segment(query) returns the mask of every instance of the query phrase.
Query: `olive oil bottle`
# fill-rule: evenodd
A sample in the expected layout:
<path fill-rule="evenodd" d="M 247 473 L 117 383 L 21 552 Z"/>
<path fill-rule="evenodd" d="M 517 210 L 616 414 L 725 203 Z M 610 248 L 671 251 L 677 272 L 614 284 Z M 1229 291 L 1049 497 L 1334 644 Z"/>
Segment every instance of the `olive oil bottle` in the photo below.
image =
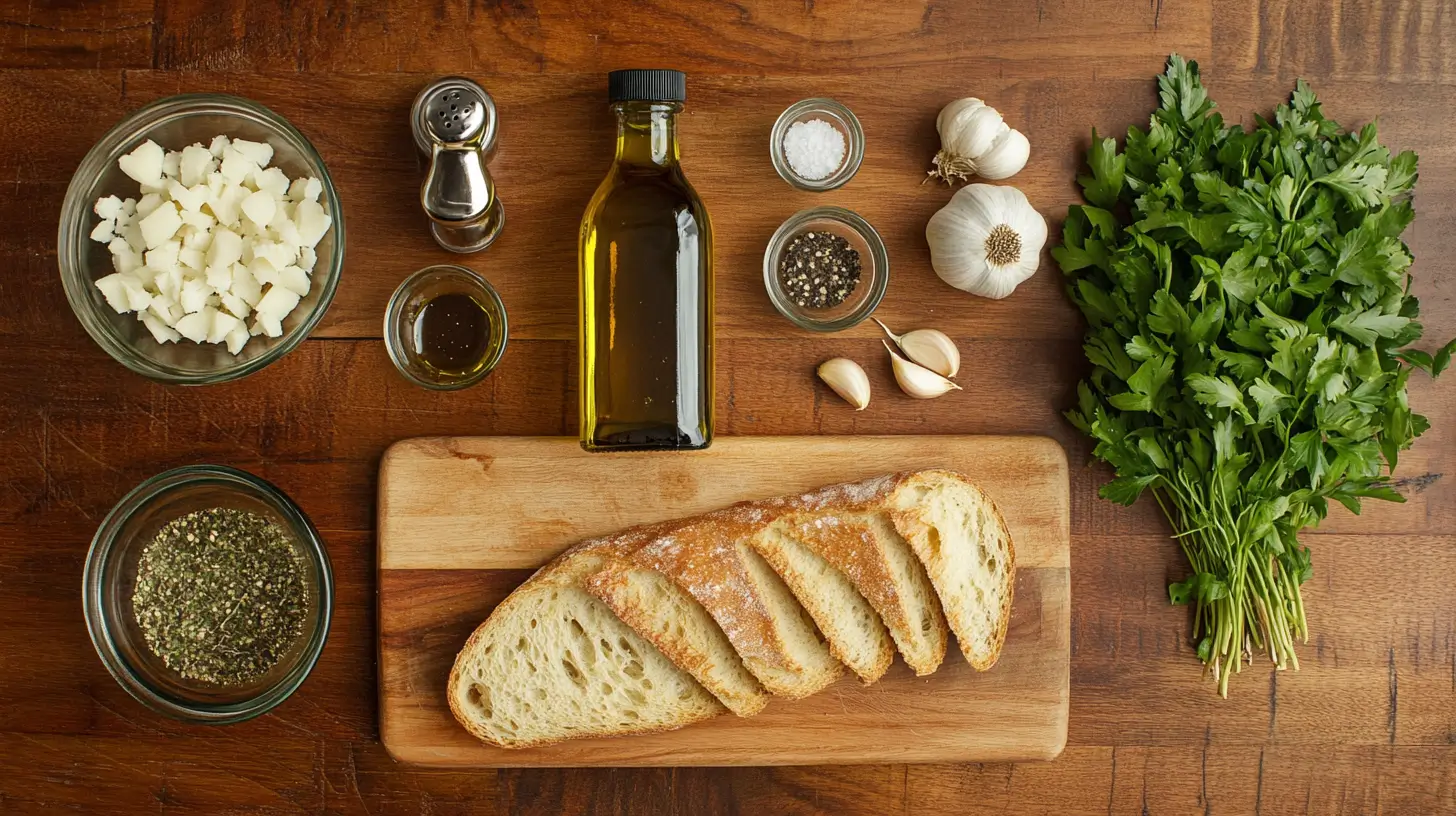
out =
<path fill-rule="evenodd" d="M 685 97 L 685 77 L 681 72 L 666 70 L 629 70 L 610 73 L 609 94 L 617 125 L 616 155 L 612 166 L 590 202 L 581 222 L 579 249 L 580 436 L 583 447 L 590 451 L 700 449 L 711 444 L 713 421 L 713 289 L 711 228 L 707 211 L 680 169 L 676 125 Z"/>

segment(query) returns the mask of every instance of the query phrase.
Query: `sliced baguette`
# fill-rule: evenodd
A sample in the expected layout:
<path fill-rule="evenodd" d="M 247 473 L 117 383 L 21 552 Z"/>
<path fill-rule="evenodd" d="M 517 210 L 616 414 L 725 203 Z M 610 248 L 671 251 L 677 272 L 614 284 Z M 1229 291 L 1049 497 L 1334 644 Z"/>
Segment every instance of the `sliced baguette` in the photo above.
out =
<path fill-rule="evenodd" d="M 750 539 L 751 546 L 774 568 L 812 618 L 827 641 L 831 653 L 854 672 L 865 685 L 875 683 L 893 662 L 894 645 L 877 612 L 840 569 L 800 541 L 792 532 L 788 523 L 782 519 Z"/>
<path fill-rule="evenodd" d="M 960 474 L 941 470 L 927 470 L 904 475 L 885 501 L 895 528 L 909 543 L 924 566 L 939 597 L 947 620 L 968 662 L 978 670 L 988 669 L 997 661 L 1005 641 L 1014 586 L 1014 547 L 1003 517 L 986 494 Z"/>
<path fill-rule="evenodd" d="M 770 693 L 794 699 L 814 694 L 837 679 L 843 671 L 807 613 L 772 568 L 747 542 L 770 517 L 763 507 L 745 504 L 679 522 L 667 532 L 654 537 L 626 556 L 633 564 L 662 573 L 695 599 L 717 623 L 746 667 Z"/>
<path fill-rule="evenodd" d="M 583 543 L 551 563 L 511 594 L 471 636 L 455 661 L 448 683 L 448 702 L 456 718 L 476 737 L 501 747 L 520 748 L 546 744 L 570 738 L 632 734 L 674 729 L 723 713 L 724 707 L 706 690 L 583 588 L 582 582 L 609 562 L 610 547 L 599 540 Z"/>
<path fill-rule="evenodd" d="M 934 672 L 944 659 L 949 631 L 939 601 L 919 559 L 893 526 L 887 512 L 877 509 L 836 513 L 800 513 L 783 519 L 789 536 L 844 575 L 875 612 L 908 666 L 921 676 Z"/>
<path fill-rule="evenodd" d="M 606 565 L 584 582 L 586 590 L 604 603 L 640 635 L 651 642 L 679 667 L 687 671 L 731 711 L 740 716 L 753 716 L 767 704 L 769 696 L 760 683 L 744 665 L 728 638 L 702 605 L 663 574 L 653 569 L 615 561 Z"/>

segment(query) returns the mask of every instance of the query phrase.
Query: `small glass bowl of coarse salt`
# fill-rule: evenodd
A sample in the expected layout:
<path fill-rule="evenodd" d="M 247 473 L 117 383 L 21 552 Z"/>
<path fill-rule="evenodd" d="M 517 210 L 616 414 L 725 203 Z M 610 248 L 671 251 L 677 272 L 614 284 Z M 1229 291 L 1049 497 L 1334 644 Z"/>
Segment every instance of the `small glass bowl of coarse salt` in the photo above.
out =
<path fill-rule="evenodd" d="M 863 158 L 864 134 L 859 120 L 847 107 L 829 98 L 811 98 L 799 102 L 786 109 L 777 119 L 771 133 L 770 155 L 774 168 L 785 181 L 799 189 L 815 192 L 833 190 L 845 184 L 855 175 Z"/>

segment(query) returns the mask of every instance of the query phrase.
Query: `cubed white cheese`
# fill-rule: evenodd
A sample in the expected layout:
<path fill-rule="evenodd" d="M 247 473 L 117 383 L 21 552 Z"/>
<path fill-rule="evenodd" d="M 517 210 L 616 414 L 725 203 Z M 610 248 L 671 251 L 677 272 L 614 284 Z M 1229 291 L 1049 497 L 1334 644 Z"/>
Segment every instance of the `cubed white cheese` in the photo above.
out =
<path fill-rule="evenodd" d="M 211 230 L 217 222 L 214 216 L 207 212 L 199 211 L 191 211 L 183 210 L 180 214 L 184 224 L 189 226 L 194 227 L 198 230 L 205 231 Z"/>
<path fill-rule="evenodd" d="M 240 139 L 233 139 L 230 145 L 233 149 L 244 156 L 254 164 L 260 167 L 267 167 L 270 162 L 274 152 L 273 147 L 265 142 L 256 142 Z"/>
<path fill-rule="evenodd" d="M 299 253 L 299 258 L 298 265 L 306 271 L 311 273 L 316 266 L 317 258 L 314 248 L 310 247 L 301 247 Z"/>
<path fill-rule="evenodd" d="M 205 256 L 202 250 L 184 246 L 179 252 L 178 257 L 178 263 L 182 266 L 192 270 L 201 270 L 205 269 Z"/>
<path fill-rule="evenodd" d="M 176 265 L 179 261 L 179 256 L 181 245 L 178 240 L 166 240 L 155 248 L 148 251 L 145 255 L 146 266 L 158 271 L 165 271 Z"/>
<path fill-rule="evenodd" d="M 255 258 L 263 258 L 269 261 L 275 270 L 292 264 L 296 260 L 297 254 L 286 245 L 265 240 L 257 240 L 253 246 L 253 253 Z"/>
<path fill-rule="evenodd" d="M 238 224 L 241 203 L 250 193 L 246 188 L 235 184 L 227 184 L 219 191 L 211 195 L 208 202 L 210 209 L 219 222 L 225 226 L 232 227 Z"/>
<path fill-rule="evenodd" d="M 294 202 L 305 199 L 305 192 L 308 181 L 306 178 L 301 177 L 293 180 L 290 184 L 287 195 L 288 199 Z"/>
<path fill-rule="evenodd" d="M 182 185 L 189 188 L 206 183 L 208 177 L 216 168 L 217 160 L 209 150 L 198 145 L 186 147 L 182 152 L 179 179 Z"/>
<path fill-rule="evenodd" d="M 157 342 L 161 344 L 176 342 L 180 339 L 180 334 L 151 312 L 141 314 L 141 320 Z"/>
<path fill-rule="evenodd" d="M 140 256 L 147 248 L 143 233 L 139 223 L 132 223 L 116 231 L 139 257 L 140 263 Z"/>
<path fill-rule="evenodd" d="M 123 210 L 123 204 L 121 199 L 114 195 L 99 198 L 93 208 L 94 213 L 101 219 L 106 220 L 115 221 L 118 215 L 122 214 Z"/>
<path fill-rule="evenodd" d="M 237 149 L 238 140 L 235 140 L 232 146 L 224 150 L 220 168 L 220 171 L 230 184 L 241 185 L 257 168 L 257 164 Z"/>
<path fill-rule="evenodd" d="M 159 294 L 154 296 L 147 310 L 169 326 L 173 325 L 184 313 L 177 301 L 167 295 Z"/>
<path fill-rule="evenodd" d="M 172 201 L 176 202 L 183 211 L 199 212 L 201 208 L 207 201 L 207 189 L 205 185 L 197 185 L 194 189 L 183 186 L 181 182 L 173 180 L 168 183 L 167 192 Z"/>
<path fill-rule="evenodd" d="M 296 294 L 301 298 L 309 293 L 310 287 L 310 280 L 308 275 L 299 267 L 291 265 L 280 269 L 274 286 L 280 286 Z"/>
<path fill-rule="evenodd" d="M 152 192 L 143 195 L 136 205 L 135 213 L 138 219 L 144 218 L 156 210 L 165 200 L 163 196 L 157 192 Z"/>
<path fill-rule="evenodd" d="M 211 294 L 211 290 L 203 280 L 195 279 L 185 281 L 177 298 L 183 310 L 189 314 L 200 312 L 206 305 L 207 296 Z"/>
<path fill-rule="evenodd" d="M 210 266 L 206 268 L 205 279 L 206 284 L 216 292 L 226 292 L 230 290 L 232 283 L 232 263 L 224 266 Z"/>
<path fill-rule="evenodd" d="M 115 237 L 113 231 L 115 224 L 115 220 L 101 220 L 96 225 L 91 232 L 89 237 L 94 241 L 109 244 Z"/>
<path fill-rule="evenodd" d="M 207 308 L 197 312 L 187 314 L 176 322 L 175 328 L 182 336 L 197 343 L 206 342 L 213 320 L 213 316 Z"/>
<path fill-rule="evenodd" d="M 297 224 L 302 246 L 315 247 L 322 238 L 328 231 L 331 225 L 331 217 L 325 212 L 319 203 L 309 200 L 297 203 L 294 220 Z"/>
<path fill-rule="evenodd" d="M 306 180 L 303 198 L 312 201 L 317 202 L 322 192 L 322 187 L 321 182 L 316 178 L 310 177 Z"/>
<path fill-rule="evenodd" d="M 256 306 L 262 297 L 261 284 L 249 268 L 235 263 L 232 269 L 232 286 L 229 292 L 239 298 L 251 307 Z"/>
<path fill-rule="evenodd" d="M 286 246 L 295 251 L 302 248 L 302 240 L 297 227 L 293 221 L 284 219 L 273 228 L 276 232 L 278 238 L 278 242 Z"/>
<path fill-rule="evenodd" d="M 207 252 L 206 260 L 208 266 L 229 266 L 241 257 L 243 248 L 242 239 L 238 234 L 226 228 L 218 228 L 213 231 L 211 245 Z"/>
<path fill-rule="evenodd" d="M 163 149 L 152 140 L 148 140 L 129 153 L 119 158 L 118 165 L 122 172 L 141 185 L 160 186 L 165 155 Z"/>
<path fill-rule="evenodd" d="M 267 257 L 257 256 L 246 266 L 253 279 L 261 286 L 271 285 L 277 282 L 277 268 Z"/>
<path fill-rule="evenodd" d="M 129 311 L 140 311 L 146 309 L 151 301 L 151 296 L 146 290 L 143 282 L 136 277 L 135 273 L 128 273 L 121 281 L 126 294 Z"/>
<path fill-rule="evenodd" d="M 242 322 L 236 317 L 220 310 L 211 310 L 213 322 L 208 334 L 207 343 L 221 343 Z"/>
<path fill-rule="evenodd" d="M 160 206 L 154 211 L 139 222 L 141 233 L 147 249 L 153 249 L 172 238 L 180 227 L 182 222 L 175 205 L 169 202 Z"/>
<path fill-rule="evenodd" d="M 225 339 L 229 353 L 236 355 L 242 350 L 250 339 L 250 333 L 243 323 L 239 321 L 238 325 L 234 327 L 232 331 L 228 333 Z"/>
<path fill-rule="evenodd" d="M 213 138 L 209 146 L 210 153 L 216 158 L 221 158 L 223 152 L 230 144 L 230 140 L 228 136 L 223 133 Z"/>
<path fill-rule="evenodd" d="M 273 285 L 263 296 L 254 309 L 260 317 L 267 317 L 279 320 L 286 316 L 296 307 L 300 300 L 299 295 L 279 285 Z"/>
<path fill-rule="evenodd" d="M 162 174 L 164 178 L 170 179 L 174 179 L 178 178 L 182 154 L 180 151 L 167 151 L 164 156 L 162 167 Z"/>
<path fill-rule="evenodd" d="M 285 197 L 289 188 L 289 180 L 281 168 L 273 167 L 258 172 L 255 177 L 257 189 L 261 192 L 265 192 L 277 200 Z"/>
<path fill-rule="evenodd" d="M 250 306 L 241 298 L 231 292 L 220 293 L 220 302 L 223 308 L 233 315 L 240 318 L 246 318 L 252 311 Z"/>
<path fill-rule="evenodd" d="M 259 227 L 265 227 L 273 217 L 276 209 L 276 202 L 273 195 L 262 190 L 248 194 L 241 204 L 241 210 L 248 220 Z"/>
<path fill-rule="evenodd" d="M 126 274 L 118 272 L 102 277 L 95 281 L 96 287 L 102 294 L 109 306 L 117 313 L 125 313 L 131 310 L 129 305 L 124 282 L 127 278 Z"/>

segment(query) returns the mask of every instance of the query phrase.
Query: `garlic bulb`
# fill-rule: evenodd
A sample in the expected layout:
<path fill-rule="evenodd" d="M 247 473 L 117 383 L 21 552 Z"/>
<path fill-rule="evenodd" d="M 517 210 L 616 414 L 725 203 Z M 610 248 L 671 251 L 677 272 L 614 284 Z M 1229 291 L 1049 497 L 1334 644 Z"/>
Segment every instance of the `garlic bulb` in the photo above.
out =
<path fill-rule="evenodd" d="M 882 341 L 891 357 L 892 366 L 897 383 L 906 394 L 917 399 L 928 399 L 940 396 L 952 390 L 961 390 L 961 386 L 934 371 L 909 361 L 896 352 L 886 341 Z"/>
<path fill-rule="evenodd" d="M 837 394 L 851 404 L 857 411 L 866 409 L 870 399 L 870 382 L 863 368 L 853 361 L 846 358 L 833 358 L 821 364 L 817 370 L 818 376 Z"/>
<path fill-rule="evenodd" d="M 880 319 L 871 317 L 910 360 L 947 378 L 954 378 L 958 372 L 960 361 L 959 353 L 953 341 L 942 332 L 932 329 L 917 329 L 897 337 Z"/>
<path fill-rule="evenodd" d="M 993 180 L 1009 178 L 1021 170 L 1029 159 L 1029 142 L 1023 134 L 1005 124 L 1000 113 L 979 99 L 971 97 L 954 101 L 942 109 L 937 118 L 937 127 L 942 146 L 933 160 L 934 167 L 929 173 L 929 177 L 941 179 L 948 184 L 976 175 Z"/>
<path fill-rule="evenodd" d="M 956 192 L 949 203 L 930 218 L 925 230 L 933 268 L 939 277 L 952 286 L 983 297 L 998 299 L 1008 296 L 1018 285 L 1036 272 L 1047 233 L 1046 220 L 1032 207 L 1024 194 L 1012 187 L 972 184 Z"/>

